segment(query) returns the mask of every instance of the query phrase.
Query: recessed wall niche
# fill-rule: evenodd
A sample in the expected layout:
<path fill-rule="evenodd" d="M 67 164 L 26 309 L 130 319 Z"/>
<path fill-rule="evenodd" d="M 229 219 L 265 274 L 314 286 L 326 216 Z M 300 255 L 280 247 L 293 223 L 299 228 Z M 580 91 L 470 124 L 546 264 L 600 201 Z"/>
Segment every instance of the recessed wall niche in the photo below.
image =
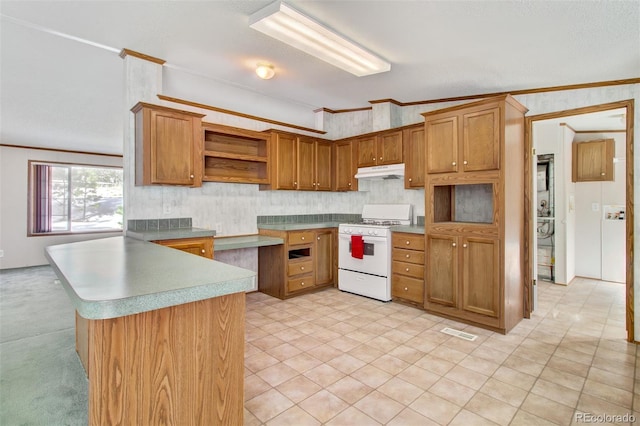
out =
<path fill-rule="evenodd" d="M 433 193 L 434 197 L 433 202 L 434 222 L 458 222 L 490 224 L 494 222 L 494 184 L 490 183 L 485 183 L 481 184 L 441 185 L 433 186 Z"/>

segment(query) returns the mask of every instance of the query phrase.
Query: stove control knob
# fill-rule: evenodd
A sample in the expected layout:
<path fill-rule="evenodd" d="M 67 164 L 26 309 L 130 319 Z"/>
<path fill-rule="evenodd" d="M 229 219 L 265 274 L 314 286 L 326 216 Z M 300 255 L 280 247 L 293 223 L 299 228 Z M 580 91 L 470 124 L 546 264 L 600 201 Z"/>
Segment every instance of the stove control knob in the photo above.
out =
<path fill-rule="evenodd" d="M 369 230 L 368 233 L 370 235 L 374 235 L 374 230 Z"/>

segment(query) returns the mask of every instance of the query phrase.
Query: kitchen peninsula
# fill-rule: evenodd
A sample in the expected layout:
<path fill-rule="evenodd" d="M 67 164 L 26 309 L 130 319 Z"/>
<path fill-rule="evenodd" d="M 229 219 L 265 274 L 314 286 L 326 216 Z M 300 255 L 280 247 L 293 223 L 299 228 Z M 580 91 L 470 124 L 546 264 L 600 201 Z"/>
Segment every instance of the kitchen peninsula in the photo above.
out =
<path fill-rule="evenodd" d="M 245 291 L 254 287 L 256 274 L 250 271 L 151 243 L 125 237 L 115 237 L 47 247 L 46 255 L 76 309 L 76 347 L 89 381 L 89 421 L 90 425 L 107 424 L 208 424 L 212 425 L 243 424 L 243 382 Z"/>

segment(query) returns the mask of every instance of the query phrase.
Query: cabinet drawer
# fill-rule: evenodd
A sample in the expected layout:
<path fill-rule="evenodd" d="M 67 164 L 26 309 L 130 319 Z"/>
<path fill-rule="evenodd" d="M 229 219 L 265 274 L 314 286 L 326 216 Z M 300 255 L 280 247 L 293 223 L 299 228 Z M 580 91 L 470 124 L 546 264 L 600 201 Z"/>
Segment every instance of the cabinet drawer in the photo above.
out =
<path fill-rule="evenodd" d="M 410 263 L 394 261 L 392 263 L 392 274 L 398 274 L 405 275 L 421 279 L 425 278 L 424 277 L 424 266 Z"/>
<path fill-rule="evenodd" d="M 412 301 L 420 304 L 424 304 L 424 280 L 413 278 L 395 274 L 392 277 L 392 297 L 396 297 Z"/>
<path fill-rule="evenodd" d="M 303 276 L 298 278 L 290 279 L 288 280 L 287 285 L 288 292 L 293 292 L 309 288 L 314 286 L 314 279 L 313 275 Z"/>
<path fill-rule="evenodd" d="M 296 262 L 289 261 L 287 267 L 287 275 L 292 276 L 309 273 L 313 272 L 313 261 L 310 260 L 306 261 L 294 261 Z"/>
<path fill-rule="evenodd" d="M 403 233 L 399 234 L 394 233 L 392 237 L 392 241 L 393 247 L 407 249 L 424 251 L 424 242 L 425 238 L 424 235 L 416 234 L 415 235 Z"/>
<path fill-rule="evenodd" d="M 288 244 L 291 245 L 303 244 L 312 243 L 314 240 L 314 231 L 301 231 L 297 232 L 288 232 Z"/>
<path fill-rule="evenodd" d="M 392 253 L 392 257 L 393 261 L 407 262 L 422 265 L 424 265 L 425 257 L 424 251 L 410 250 L 394 248 Z"/>

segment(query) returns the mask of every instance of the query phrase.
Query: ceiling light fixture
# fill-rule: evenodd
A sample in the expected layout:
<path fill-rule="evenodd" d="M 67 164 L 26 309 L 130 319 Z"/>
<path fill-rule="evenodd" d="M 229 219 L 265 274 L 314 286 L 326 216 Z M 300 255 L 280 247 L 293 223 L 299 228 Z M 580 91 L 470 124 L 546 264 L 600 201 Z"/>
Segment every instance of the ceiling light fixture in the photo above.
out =
<path fill-rule="evenodd" d="M 275 71 L 273 66 L 268 64 L 259 64 L 256 68 L 256 74 L 262 79 L 266 80 L 270 79 L 275 76 Z"/>
<path fill-rule="evenodd" d="M 364 76 L 389 71 L 392 66 L 387 62 L 341 36 L 331 31 L 321 24 L 297 11 L 281 1 L 277 1 L 252 14 L 249 19 L 250 27 L 336 66 L 357 76 Z"/>

